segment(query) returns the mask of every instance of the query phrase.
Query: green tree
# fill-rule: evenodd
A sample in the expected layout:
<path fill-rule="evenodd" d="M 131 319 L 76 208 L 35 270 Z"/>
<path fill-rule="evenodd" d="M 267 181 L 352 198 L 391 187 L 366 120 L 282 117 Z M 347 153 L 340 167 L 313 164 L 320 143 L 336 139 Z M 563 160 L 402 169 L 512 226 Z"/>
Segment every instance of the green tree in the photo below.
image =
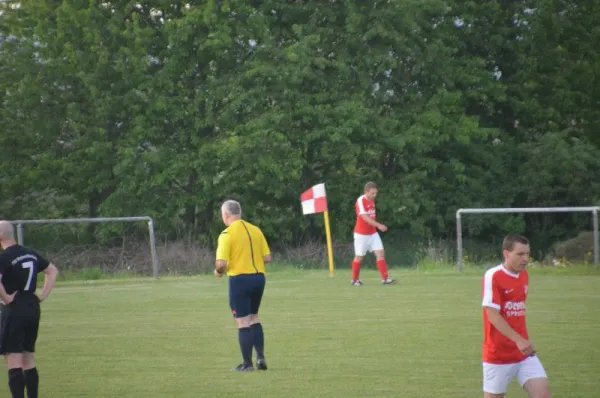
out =
<path fill-rule="evenodd" d="M 131 124 L 132 116 L 139 112 L 143 102 L 136 87 L 147 77 L 148 62 L 145 48 L 149 38 L 140 27 L 142 8 L 129 2 L 90 4 L 73 1 L 56 2 L 50 1 L 35 2 L 23 1 L 16 15 L 21 17 L 8 20 L 7 29 L 30 48 L 27 67 L 15 77 L 22 101 L 16 105 L 14 124 L 20 124 L 26 139 L 11 147 L 35 154 L 32 164 L 21 168 L 23 172 L 14 179 L 38 192 L 49 188 L 65 199 L 58 203 L 62 214 L 98 216 L 100 205 L 117 189 L 119 182 L 113 172 L 118 163 L 117 155 Z"/>

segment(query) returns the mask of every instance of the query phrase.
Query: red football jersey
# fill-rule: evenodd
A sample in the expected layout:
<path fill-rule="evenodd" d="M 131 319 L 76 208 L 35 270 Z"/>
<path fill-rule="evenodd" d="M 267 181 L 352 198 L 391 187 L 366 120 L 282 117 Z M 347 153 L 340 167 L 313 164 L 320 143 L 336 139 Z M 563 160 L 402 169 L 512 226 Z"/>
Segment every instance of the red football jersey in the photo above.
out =
<path fill-rule="evenodd" d="M 528 339 L 526 324 L 526 302 L 528 291 L 528 272 L 524 271 L 516 274 L 499 265 L 488 270 L 485 274 L 483 281 L 483 311 L 484 329 L 483 362 L 495 364 L 501 364 L 518 363 L 526 358 L 517 347 L 516 343 L 503 335 L 489 322 L 485 307 L 490 307 L 500 310 L 501 315 L 514 330 L 524 338 Z"/>
<path fill-rule="evenodd" d="M 361 195 L 357 200 L 355 204 L 356 218 L 356 222 L 354 232 L 355 233 L 363 235 L 371 235 L 377 232 L 376 227 L 370 225 L 362 219 L 361 215 L 366 214 L 372 219 L 375 220 L 376 214 L 375 206 L 375 202 L 367 199 L 365 195 Z"/>

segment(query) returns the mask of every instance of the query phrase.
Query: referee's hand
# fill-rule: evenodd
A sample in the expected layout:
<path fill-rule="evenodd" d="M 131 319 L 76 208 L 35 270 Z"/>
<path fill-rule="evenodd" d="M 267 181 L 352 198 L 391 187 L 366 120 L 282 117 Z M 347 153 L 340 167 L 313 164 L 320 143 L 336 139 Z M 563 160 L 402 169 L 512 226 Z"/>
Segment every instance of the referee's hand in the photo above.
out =
<path fill-rule="evenodd" d="M 213 273 L 217 278 L 221 278 L 224 274 L 224 273 L 218 271 L 220 270 L 216 269 L 213 272 Z"/>

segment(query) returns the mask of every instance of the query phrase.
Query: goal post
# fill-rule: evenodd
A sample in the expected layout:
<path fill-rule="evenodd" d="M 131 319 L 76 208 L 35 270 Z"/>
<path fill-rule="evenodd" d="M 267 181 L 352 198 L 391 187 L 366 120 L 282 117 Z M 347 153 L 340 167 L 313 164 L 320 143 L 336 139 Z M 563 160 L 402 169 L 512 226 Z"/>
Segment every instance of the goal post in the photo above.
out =
<path fill-rule="evenodd" d="M 546 213 L 585 212 L 592 213 L 593 230 L 594 250 L 593 256 L 595 265 L 600 266 L 599 239 L 598 211 L 600 211 L 600 207 L 595 206 L 591 207 L 543 207 L 521 208 L 469 208 L 457 210 L 456 215 L 457 249 L 457 267 L 460 272 L 463 267 L 462 227 L 462 214 L 498 214 L 521 213 Z"/>
<path fill-rule="evenodd" d="M 23 225 L 30 224 L 38 225 L 43 224 L 63 224 L 86 223 L 98 223 L 121 222 L 147 222 L 151 255 L 154 279 L 159 279 L 159 267 L 154 230 L 154 222 L 152 218 L 147 216 L 141 216 L 139 217 L 119 217 L 97 218 L 76 218 L 54 219 L 24 220 L 17 220 L 9 221 L 11 224 L 16 225 L 17 231 L 17 242 L 22 245 L 24 244 Z"/>

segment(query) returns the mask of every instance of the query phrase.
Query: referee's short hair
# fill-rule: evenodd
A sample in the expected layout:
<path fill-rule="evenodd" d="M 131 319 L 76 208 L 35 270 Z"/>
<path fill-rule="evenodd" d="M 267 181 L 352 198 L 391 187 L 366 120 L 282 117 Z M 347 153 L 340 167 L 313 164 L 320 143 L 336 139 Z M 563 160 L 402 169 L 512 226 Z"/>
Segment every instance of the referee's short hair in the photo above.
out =
<path fill-rule="evenodd" d="M 234 200 L 227 200 L 223 203 L 222 208 L 222 210 L 226 213 L 232 216 L 240 216 L 241 218 L 242 212 L 240 203 Z"/>

